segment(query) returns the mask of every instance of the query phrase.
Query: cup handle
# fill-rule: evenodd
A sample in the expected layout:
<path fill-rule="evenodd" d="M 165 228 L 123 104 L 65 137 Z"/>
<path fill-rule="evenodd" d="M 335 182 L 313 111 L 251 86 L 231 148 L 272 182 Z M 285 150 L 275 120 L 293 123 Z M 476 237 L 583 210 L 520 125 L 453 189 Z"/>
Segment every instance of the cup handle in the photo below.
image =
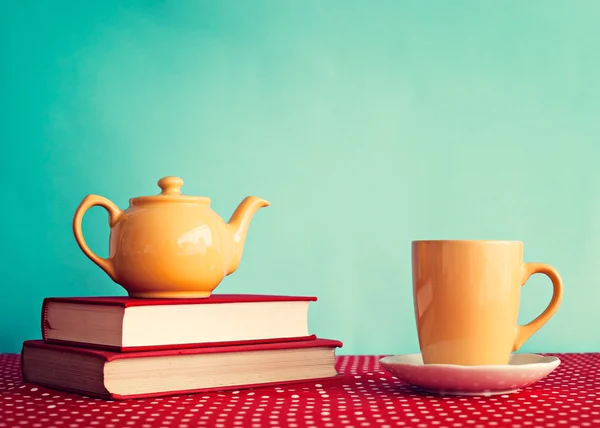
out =
<path fill-rule="evenodd" d="M 525 285 L 529 278 L 534 274 L 539 273 L 544 274 L 549 277 L 553 285 L 553 295 L 551 300 L 547 307 L 540 315 L 530 322 L 522 326 L 517 326 L 517 332 L 515 341 L 513 347 L 513 352 L 518 350 L 526 341 L 552 317 L 558 308 L 562 300 L 563 292 L 563 282 L 557 270 L 550 266 L 542 263 L 524 263 L 524 276 L 523 285 Z"/>
<path fill-rule="evenodd" d="M 95 195 L 88 195 L 83 200 L 78 207 L 75 213 L 72 226 L 74 235 L 77 243 L 86 256 L 107 273 L 112 280 L 116 282 L 116 276 L 114 267 L 111 260 L 102 258 L 95 254 L 88 246 L 83 236 L 82 227 L 83 216 L 88 209 L 94 206 L 100 206 L 106 209 L 109 215 L 109 226 L 112 227 L 118 220 L 122 212 L 113 202 L 101 196 Z"/>

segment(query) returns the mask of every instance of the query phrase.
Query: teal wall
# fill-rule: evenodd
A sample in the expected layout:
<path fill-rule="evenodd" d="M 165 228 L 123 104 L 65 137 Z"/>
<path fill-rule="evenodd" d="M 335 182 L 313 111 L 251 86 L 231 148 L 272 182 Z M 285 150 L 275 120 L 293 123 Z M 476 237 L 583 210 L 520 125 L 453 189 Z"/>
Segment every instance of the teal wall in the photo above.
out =
<path fill-rule="evenodd" d="M 87 193 L 98 193 L 126 209 L 129 197 L 159 192 L 156 181 L 165 174 L 182 176 L 186 193 L 212 197 L 215 211 L 227 218 L 245 195 L 256 194 L 273 203 L 254 217 L 240 269 L 222 283 L 218 292 L 313 294 L 319 297 L 309 313 L 312 332 L 344 341 L 343 353 L 400 353 L 418 351 L 411 296 L 410 240 L 427 238 L 512 239 L 525 241 L 525 260 L 552 263 L 566 282 L 563 303 L 555 317 L 525 344 L 523 351 L 600 351 L 600 285 L 597 266 L 600 259 L 600 30 L 600 1 L 411 2 L 283 1 L 92 1 L 4 1 L 1 13 L 0 123 L 2 194 L 0 352 L 18 352 L 24 339 L 39 338 L 39 307 L 44 296 L 123 294 L 123 290 L 82 254 L 72 237 L 71 222 L 75 208 Z M 550 300 L 551 282 L 538 274 L 523 289 L 520 321 L 532 320 Z M 108 253 L 107 215 L 96 207 L 85 216 L 84 231 L 90 246 L 103 256 Z"/>

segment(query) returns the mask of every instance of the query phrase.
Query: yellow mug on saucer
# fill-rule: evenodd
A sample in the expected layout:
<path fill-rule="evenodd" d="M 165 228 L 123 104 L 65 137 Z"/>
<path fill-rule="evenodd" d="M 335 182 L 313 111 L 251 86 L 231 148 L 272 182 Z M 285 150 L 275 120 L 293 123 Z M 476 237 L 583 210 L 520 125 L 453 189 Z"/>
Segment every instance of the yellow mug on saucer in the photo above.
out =
<path fill-rule="evenodd" d="M 412 242 L 413 297 L 418 338 L 424 364 L 485 365 L 497 365 L 508 364 L 511 353 L 517 350 L 554 315 L 561 302 L 563 293 L 563 282 L 555 268 L 542 263 L 524 263 L 523 258 L 523 243 L 518 241 L 423 240 Z M 521 288 L 534 273 L 546 274 L 553 283 L 553 296 L 548 306 L 539 316 L 529 323 L 521 326 L 517 323 Z"/>

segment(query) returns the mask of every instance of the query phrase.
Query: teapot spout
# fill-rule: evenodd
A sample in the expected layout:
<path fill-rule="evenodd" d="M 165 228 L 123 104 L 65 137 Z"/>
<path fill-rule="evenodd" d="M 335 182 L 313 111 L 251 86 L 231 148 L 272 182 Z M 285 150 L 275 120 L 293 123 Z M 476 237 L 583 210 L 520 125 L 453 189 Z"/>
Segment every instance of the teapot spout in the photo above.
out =
<path fill-rule="evenodd" d="M 227 275 L 231 274 L 238 268 L 243 252 L 245 242 L 249 225 L 252 218 L 258 209 L 271 205 L 268 201 L 262 199 L 254 196 L 248 196 L 241 202 L 232 215 L 226 226 L 231 235 L 232 241 L 232 254 L 227 271 Z"/>

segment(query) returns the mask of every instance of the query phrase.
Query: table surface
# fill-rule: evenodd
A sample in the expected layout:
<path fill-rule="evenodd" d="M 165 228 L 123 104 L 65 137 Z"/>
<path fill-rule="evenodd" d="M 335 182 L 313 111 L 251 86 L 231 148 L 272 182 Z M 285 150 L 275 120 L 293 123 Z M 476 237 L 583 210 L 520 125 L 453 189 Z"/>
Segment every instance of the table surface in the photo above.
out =
<path fill-rule="evenodd" d="M 336 365 L 342 377 L 326 382 L 297 384 L 284 387 L 269 387 L 218 393 L 208 393 L 126 401 L 109 401 L 60 392 L 21 382 L 19 355 L 0 354 L 0 427 L 116 427 L 173 427 L 182 428 L 199 426 L 220 427 L 343 427 L 348 428 L 371 427 L 510 427 L 514 428 L 525 427 L 600 427 L 600 353 L 586 354 L 551 354 L 561 358 L 561 365 L 546 378 L 515 394 L 487 397 L 445 397 L 422 393 L 385 372 L 379 364 L 379 356 L 338 356 Z"/>

